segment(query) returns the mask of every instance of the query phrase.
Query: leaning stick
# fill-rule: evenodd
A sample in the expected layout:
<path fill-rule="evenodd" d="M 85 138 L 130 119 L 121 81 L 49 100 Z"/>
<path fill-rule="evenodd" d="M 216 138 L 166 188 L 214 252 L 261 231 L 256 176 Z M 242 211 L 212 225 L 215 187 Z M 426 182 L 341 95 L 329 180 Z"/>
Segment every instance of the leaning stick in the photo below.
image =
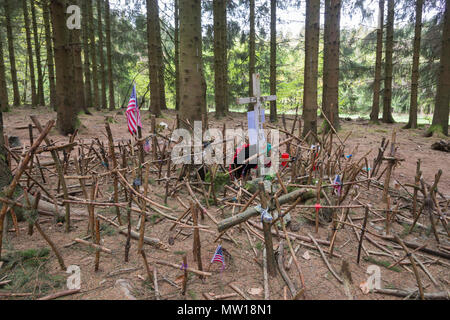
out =
<path fill-rule="evenodd" d="M 75 294 L 79 292 L 80 292 L 81 289 L 69 289 L 71 290 L 66 290 L 52 294 L 48 295 L 38 299 L 36 300 L 50 300 L 65 296 Z"/>
<path fill-rule="evenodd" d="M 396 235 L 394 235 L 394 239 L 396 240 L 398 244 L 400 244 L 403 249 L 408 257 L 411 263 L 416 279 L 418 286 L 421 299 L 424 300 L 424 293 L 422 285 L 418 272 L 415 262 L 408 249 L 401 239 Z"/>
<path fill-rule="evenodd" d="M 186 270 L 195 274 L 202 276 L 212 276 L 212 273 L 210 272 L 202 271 L 187 267 Z M 180 265 L 169 262 L 168 262 L 161 260 L 155 260 L 154 262 L 157 264 L 168 266 L 176 269 L 180 269 Z"/>
<path fill-rule="evenodd" d="M 264 248 L 263 251 L 263 270 L 264 288 L 264 298 L 265 300 L 269 300 L 270 299 L 270 295 L 268 281 L 267 261 L 266 252 L 266 248 Z"/>
<path fill-rule="evenodd" d="M 97 250 L 99 250 L 105 253 L 112 254 L 112 253 L 111 249 L 109 249 L 103 246 L 89 242 L 85 240 L 77 238 L 76 238 L 72 241 L 78 242 L 78 243 L 86 245 L 93 248 Z"/>
<path fill-rule="evenodd" d="M 359 241 L 357 257 L 357 263 L 358 265 L 360 261 L 360 257 L 361 249 L 362 245 L 367 222 L 368 216 L 369 210 L 368 212 L 368 208 L 366 205 L 365 211 L 365 215 L 362 228 L 360 237 Z"/>
<path fill-rule="evenodd" d="M 230 283 L 229 286 L 237 293 L 246 300 L 251 300 L 242 290 L 233 283 Z"/>
<path fill-rule="evenodd" d="M 318 249 L 326 265 L 329 270 L 338 281 L 343 284 L 343 280 L 338 276 L 329 263 L 326 257 L 321 248 L 317 242 L 312 235 L 308 233 L 308 235 L 314 243 L 315 245 Z"/>
<path fill-rule="evenodd" d="M 95 220 L 95 243 L 96 245 L 100 245 L 100 225 L 99 220 L 97 217 Z M 99 267 L 100 257 L 100 250 L 98 250 L 96 251 L 95 264 L 95 271 L 98 271 Z"/>

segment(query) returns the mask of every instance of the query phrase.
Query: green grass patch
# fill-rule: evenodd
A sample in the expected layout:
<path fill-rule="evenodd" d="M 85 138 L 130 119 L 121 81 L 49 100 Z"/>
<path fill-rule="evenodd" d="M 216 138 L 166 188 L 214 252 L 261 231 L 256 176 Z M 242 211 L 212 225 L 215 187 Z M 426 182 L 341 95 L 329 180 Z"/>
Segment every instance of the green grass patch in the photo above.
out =
<path fill-rule="evenodd" d="M 0 278 L 3 278 L 6 274 L 5 280 L 11 280 L 11 282 L 1 288 L 0 292 L 34 293 L 34 296 L 24 297 L 27 299 L 32 299 L 47 294 L 52 291 L 62 288 L 65 282 L 65 277 L 58 275 L 50 275 L 47 265 L 49 258 L 50 248 L 42 248 L 40 249 L 29 249 L 21 251 L 17 251 L 7 254 L 2 260 L 6 262 L 0 272 Z"/>
<path fill-rule="evenodd" d="M 179 255 L 183 255 L 187 253 L 184 251 L 174 251 L 174 254 Z"/>
<path fill-rule="evenodd" d="M 372 257 L 369 257 L 365 256 L 364 259 L 366 261 L 377 265 L 382 266 L 390 270 L 397 272 L 401 272 L 401 270 L 400 268 L 396 266 L 392 268 L 388 268 L 391 264 L 390 262 L 382 260 L 379 260 Z"/>

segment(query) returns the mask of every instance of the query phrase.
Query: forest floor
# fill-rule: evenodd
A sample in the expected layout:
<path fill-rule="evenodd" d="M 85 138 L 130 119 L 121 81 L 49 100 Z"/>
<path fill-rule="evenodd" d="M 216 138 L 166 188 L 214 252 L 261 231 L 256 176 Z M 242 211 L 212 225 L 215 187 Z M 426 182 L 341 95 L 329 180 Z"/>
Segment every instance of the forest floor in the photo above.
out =
<path fill-rule="evenodd" d="M 131 294 L 137 299 L 155 299 L 153 285 L 143 280 L 147 276 L 141 257 L 137 253 L 137 241 L 131 240 L 129 262 L 124 262 L 124 252 L 126 237 L 105 222 L 101 222 L 101 244 L 112 250 L 112 254 L 101 253 L 100 270 L 94 273 L 95 250 L 79 244 L 63 247 L 75 238 L 85 237 L 87 232 L 87 219 L 73 219 L 71 233 L 65 233 L 63 224 L 53 224 L 51 217 L 43 217 L 41 223 L 44 230 L 60 249 L 66 265 L 78 265 L 81 270 L 81 292 L 62 299 L 129 299 L 115 281 L 119 279 L 126 279 L 131 287 Z M 345 154 L 352 153 L 355 159 L 361 157 L 371 150 L 368 159 L 375 159 L 382 137 L 390 140 L 393 128 L 397 129 L 398 157 L 404 159 L 393 171 L 391 182 L 393 189 L 396 179 L 402 184 L 413 184 L 417 160 L 421 158 L 423 179 L 431 185 L 439 168 L 443 170 L 438 189 L 446 198 L 450 199 L 450 154 L 430 149 L 431 144 L 440 138 L 423 138 L 426 128 L 411 130 L 400 129 L 404 124 L 376 125 L 363 121 L 342 119 L 339 136 L 343 137 L 352 132 L 346 144 Z M 256 258 L 245 232 L 234 226 L 229 232 L 240 246 L 224 238 L 222 245 L 225 250 L 226 269 L 222 271 L 218 262 L 211 266 L 212 275 L 203 280 L 193 274 L 189 274 L 186 295 L 182 295 L 180 290 L 173 282 L 180 286 L 180 276 L 184 273 L 179 269 L 157 265 L 159 291 L 162 299 L 204 299 L 202 294 L 221 295 L 234 292 L 227 284 L 234 283 L 253 299 L 263 299 L 262 242 L 251 234 L 257 253 Z M 346 226 L 337 233 L 335 251 L 342 258 L 328 258 L 334 270 L 340 272 L 343 260 L 348 261 L 353 281 L 348 290 L 332 276 L 318 252 L 301 246 L 297 254 L 297 258 L 303 271 L 306 288 L 305 299 L 372 299 L 402 299 L 391 296 L 374 293 L 364 294 L 359 285 L 368 279 L 367 267 L 375 263 L 385 266 L 396 261 L 387 255 L 371 254 L 370 260 L 362 259 L 359 265 L 355 262 L 358 243 L 353 228 Z M 21 275 L 8 274 L 6 280 L 14 280 L 8 286 L 0 286 L 0 292 L 33 293 L 22 300 L 36 298 L 66 289 L 66 280 L 69 275 L 60 269 L 55 255 L 51 251 L 42 258 L 38 258 L 37 268 L 29 275 L 25 267 Z M 168 251 L 160 250 L 148 245 L 143 245 L 151 265 L 153 261 L 162 260 L 181 265 L 183 255 L 187 254 L 188 266 L 198 268 L 193 260 L 191 231 L 185 228 L 172 245 L 168 245 L 168 239 L 176 234 L 178 229 L 169 230 L 173 223 L 156 215 L 151 217 L 146 229 L 146 236 L 158 238 L 167 245 Z M 124 112 L 96 112 L 92 115 L 80 115 L 81 126 L 76 141 L 98 138 L 107 145 L 104 123 L 105 116 L 112 116 L 115 120 L 110 124 L 115 141 L 128 141 L 130 137 Z M 29 115 L 36 114 L 42 124 L 51 119 L 56 119 L 56 114 L 47 108 L 32 110 L 22 107 L 4 114 L 5 133 L 10 136 L 18 136 L 23 144 L 29 145 L 28 130 L 18 129 L 31 123 Z M 419 258 L 433 261 L 427 264 L 428 269 L 439 284 L 434 285 L 423 271 L 419 270 L 421 280 L 426 292 L 448 291 L 450 287 L 449 260 L 420 253 Z M 36 230 L 32 236 L 27 235 L 27 222 L 19 222 L 20 233 L 8 232 L 8 242 L 4 247 L 6 255 L 25 250 L 47 248 L 47 244 Z M 381 288 L 416 288 L 417 283 L 410 265 L 406 264 L 394 270 L 381 266 Z M 310 233 L 317 239 L 329 240 L 332 226 L 322 223 L 317 235 L 310 220 L 314 213 L 314 209 L 296 209 L 291 212 L 292 220 L 300 224 L 299 234 L 306 235 Z M 214 241 L 218 234 L 216 225 L 206 216 L 199 224 L 209 226 L 209 232 L 200 232 L 203 266 L 207 267 L 217 246 Z M 393 227 L 393 232 L 400 234 L 404 240 L 426 244 L 430 248 L 436 248 L 437 244 L 429 228 L 417 228 L 407 236 L 408 225 L 396 223 Z M 382 191 L 372 185 L 369 190 L 361 186 L 359 200 L 383 209 Z M 222 128 L 223 124 L 232 125 L 246 124 L 246 115 L 234 113 L 220 120 L 215 120 L 211 114 L 208 126 Z M 283 299 L 285 283 L 279 274 L 269 281 L 270 299 Z M 164 183 L 158 184 L 153 173 L 150 188 L 150 198 L 163 204 L 164 194 Z M 384 231 L 384 222 L 372 216 L 368 225 L 371 231 L 382 235 Z M 106 200 L 112 193 L 112 179 L 108 178 L 101 183 L 101 192 Z M 157 123 L 164 121 L 171 127 L 175 119 L 175 111 L 164 111 L 164 116 L 157 119 Z M 299 290 L 300 282 L 296 268 L 293 262 L 287 272 Z M 359 208 L 351 211 L 352 221 L 361 224 L 365 209 Z M 176 199 L 168 198 L 168 206 L 180 214 L 185 210 Z M 69 138 L 59 135 L 54 128 L 50 133 L 50 138 L 59 143 L 66 142 Z M 147 135 L 150 127 L 149 117 L 142 113 L 143 135 Z M 219 221 L 225 217 L 220 209 L 211 205 L 210 213 Z M 442 245 L 450 248 L 450 242 L 439 223 Z M 100 213 L 112 219 L 115 215 L 111 209 L 95 209 Z M 184 202 L 188 204 L 188 192 L 182 188 L 177 194 Z M 364 245 L 368 251 L 381 251 L 371 243 L 365 240 Z M 292 126 L 294 116 L 290 115 L 286 117 L 288 129 Z M 51 160 L 50 153 L 41 154 L 41 162 Z M 115 276 L 114 272 L 130 268 L 136 269 Z M 398 258 L 404 255 L 393 244 L 389 250 L 397 250 Z M 132 215 L 133 230 L 138 220 L 137 215 Z M 429 219 L 422 219 L 418 221 L 428 227 Z M 87 211 L 86 206 L 73 206 L 77 208 Z M 285 251 L 286 261 L 290 256 L 289 251 Z M 278 245 L 278 239 L 274 236 L 274 246 Z M 238 295 L 230 299 L 242 299 Z M 3 277 L 0 271 L 0 284 Z M 280 141 L 284 135 L 280 132 Z M 78 183 L 72 180 L 69 184 Z"/>

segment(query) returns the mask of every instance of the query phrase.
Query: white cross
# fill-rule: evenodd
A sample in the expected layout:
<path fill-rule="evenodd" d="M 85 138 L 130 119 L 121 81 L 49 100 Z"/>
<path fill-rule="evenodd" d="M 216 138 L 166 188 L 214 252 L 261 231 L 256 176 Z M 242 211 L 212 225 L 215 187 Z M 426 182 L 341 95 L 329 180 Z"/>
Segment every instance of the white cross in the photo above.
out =
<path fill-rule="evenodd" d="M 259 129 L 262 129 L 261 108 L 260 108 L 262 103 L 268 101 L 276 101 L 276 95 L 265 96 L 261 96 L 260 85 L 260 75 L 257 73 L 253 75 L 253 91 L 254 97 L 236 98 L 237 104 L 247 104 L 252 103 L 256 105 L 254 105 L 255 119 L 255 127 L 257 131 L 258 129 L 257 142 L 265 140 L 263 134 Z"/>
<path fill-rule="evenodd" d="M 263 147 L 265 139 L 264 135 L 262 122 L 261 115 L 261 104 L 267 101 L 276 101 L 276 95 L 265 96 L 261 96 L 260 83 L 260 75 L 257 73 L 252 75 L 253 77 L 253 97 L 239 98 L 236 99 L 237 104 L 247 104 L 251 103 L 254 104 L 254 112 L 255 116 L 254 118 L 255 124 L 254 126 L 257 131 L 257 147 L 258 153 L 264 152 L 260 149 Z"/>

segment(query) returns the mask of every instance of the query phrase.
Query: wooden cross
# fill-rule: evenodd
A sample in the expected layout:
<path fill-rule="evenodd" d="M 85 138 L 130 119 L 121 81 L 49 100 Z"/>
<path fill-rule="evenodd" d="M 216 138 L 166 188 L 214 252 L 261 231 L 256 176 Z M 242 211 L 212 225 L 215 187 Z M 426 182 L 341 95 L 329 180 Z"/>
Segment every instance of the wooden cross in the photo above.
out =
<path fill-rule="evenodd" d="M 258 132 L 257 137 L 257 143 L 259 146 L 259 142 L 264 140 L 264 137 L 260 131 L 259 133 L 259 129 L 262 129 L 261 108 L 260 108 L 262 103 L 268 101 L 276 101 L 276 95 L 265 96 L 261 96 L 260 85 L 260 75 L 257 73 L 253 75 L 253 91 L 254 97 L 237 98 L 237 104 L 247 104 L 252 103 L 256 105 L 254 105 L 255 119 L 255 127 Z"/>

